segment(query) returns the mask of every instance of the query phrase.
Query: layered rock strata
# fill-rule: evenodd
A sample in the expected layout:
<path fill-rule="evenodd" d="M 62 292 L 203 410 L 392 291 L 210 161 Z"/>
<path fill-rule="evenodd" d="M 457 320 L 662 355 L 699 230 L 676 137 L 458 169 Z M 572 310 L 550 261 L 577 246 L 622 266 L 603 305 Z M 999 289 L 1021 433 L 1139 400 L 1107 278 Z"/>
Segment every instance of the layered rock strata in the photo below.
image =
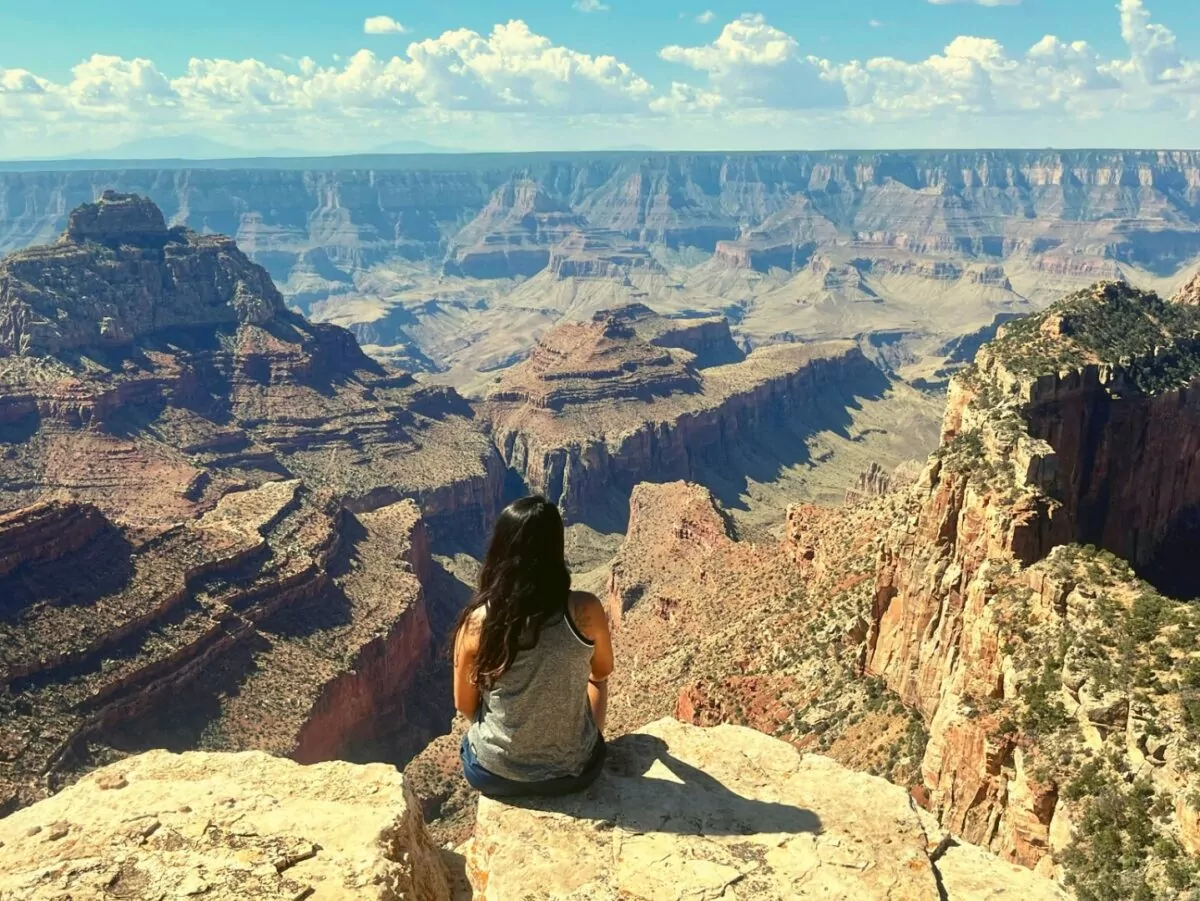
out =
<path fill-rule="evenodd" d="M 88 228 L 72 227 L 57 244 L 18 253 L 0 263 L 0 382 L 0 445 L 6 450 L 0 473 L 7 508 L 29 503 L 57 490 L 94 503 L 116 520 L 152 529 L 207 508 L 229 486 L 297 475 L 314 487 L 328 487 L 360 510 L 412 496 L 422 504 L 435 531 L 481 536 L 499 500 L 504 467 L 463 400 L 450 389 L 421 387 L 406 374 L 386 369 L 367 358 L 343 328 L 310 323 L 287 310 L 265 271 L 248 260 L 229 239 L 164 228 L 160 212 L 140 199 L 109 194 L 76 214 Z"/>
<path fill-rule="evenodd" d="M 68 897 L 82 901 L 107 898 L 148 899 L 202 897 L 219 901 L 316 899 L 320 901 L 449 901 L 451 895 L 445 868 L 423 825 L 418 802 L 395 769 L 382 765 L 358 766 L 337 762 L 305 767 L 260 753 L 221 754 L 152 752 L 101 769 L 58 795 L 0 821 L 0 897 L 36 901 Z"/>
<path fill-rule="evenodd" d="M 478 278 L 495 278 L 533 275 L 545 268 L 551 259 L 551 247 L 586 226 L 586 220 L 572 212 L 565 203 L 549 196 L 535 180 L 517 178 L 495 191 L 484 209 L 455 236 L 453 247 L 444 268 L 445 272 Z"/>
<path fill-rule="evenodd" d="M 608 601 L 626 671 L 615 674 L 612 721 L 625 729 L 666 712 L 697 724 L 743 723 L 899 782 L 953 834 L 1066 883 L 1085 897 L 1180 898 L 1195 892 L 1200 814 L 1200 662 L 1195 654 L 1200 612 L 1155 587 L 1190 584 L 1184 557 L 1163 552 L 1189 547 L 1193 440 L 1186 417 L 1200 364 L 1193 351 L 1200 325 L 1191 306 L 1172 305 L 1123 285 L 1107 284 L 1067 299 L 1037 317 L 1009 325 L 953 383 L 942 445 L 912 484 L 893 491 L 878 471 L 868 472 L 852 506 L 839 510 L 806 505 L 791 508 L 782 544 L 746 544 L 704 489 L 682 485 L 640 486 L 632 496 L 629 532 L 611 570 Z M 1177 426 L 1169 441 L 1155 440 L 1164 421 Z M 1079 497 L 1108 498 L 1108 505 L 1080 503 Z M 1130 562 L 1156 581 L 1139 581 Z M 1093 534 L 1112 549 L 1085 544 Z"/>
<path fill-rule="evenodd" d="M 1096 542 L 1173 587 L 1188 584 L 1189 567 L 1169 555 L 1194 503 L 1195 427 L 1190 410 L 1200 363 L 1195 352 L 1200 325 L 1194 310 L 1115 284 L 1103 284 L 1008 327 L 953 384 L 942 447 L 926 468 L 884 544 L 865 665 L 926 716 L 930 735 L 921 771 L 931 807 L 949 829 L 1026 864 L 1063 872 L 1072 884 L 1094 891 L 1118 881 L 1120 893 L 1167 897 L 1191 884 L 1172 855 L 1200 850 L 1190 837 L 1192 789 L 1200 778 L 1196 747 L 1194 631 L 1200 623 L 1192 606 L 1172 601 L 1136 578 L 1122 559 L 1078 542 Z M 1142 833 L 1129 820 L 1105 821 L 1112 804 L 1126 804 L 1138 817 L 1160 802 L 1170 813 Z M 1140 848 L 1139 864 L 1114 862 L 1103 846 L 1105 829 Z"/>
<path fill-rule="evenodd" d="M 417 508 L 410 500 L 357 516 L 339 511 L 329 496 L 314 496 L 294 480 L 226 494 L 211 512 L 134 547 L 102 517 L 95 535 L 23 563 L 0 581 L 5 603 L 1 625 L 4 728 L 0 729 L 0 804 L 26 804 L 112 753 L 158 746 L 266 750 L 309 762 L 351 754 L 404 728 L 405 705 L 418 669 L 428 658 L 432 638 L 421 578 L 429 575 L 429 547 Z M 89 507 L 78 513 L 99 518 Z"/>
<path fill-rule="evenodd" d="M 24 805 L 112 756 L 149 747 L 263 749 L 305 761 L 379 753 L 406 727 L 409 693 L 432 648 L 430 616 L 422 586 L 431 569 L 428 532 L 470 547 L 481 540 L 499 503 L 505 467 L 464 400 L 449 389 L 425 387 L 366 358 L 345 329 L 310 323 L 287 310 L 267 275 L 228 240 L 165 227 L 158 209 L 140 198 L 109 194 L 77 211 L 59 244 L 19 253 L 0 264 L 0 386 L 0 728 L 0 808 Z"/>
<path fill-rule="evenodd" d="M 745 358 L 745 354 L 735 341 L 727 319 L 715 316 L 701 317 L 663 317 L 644 304 L 633 303 L 613 310 L 601 311 L 594 315 L 593 322 L 612 320 L 630 325 L 637 336 L 655 346 L 684 350 L 693 355 L 692 362 L 698 369 L 738 362 Z"/>
<path fill-rule="evenodd" d="M 632 273 L 657 273 L 665 271 L 646 246 L 629 241 L 618 232 L 590 229 L 574 232 L 551 248 L 547 266 L 557 279 L 579 278 L 627 280 Z"/>
<path fill-rule="evenodd" d="M 978 889 L 1048 901 L 1067 898 L 1054 884 L 970 848 L 951 844 L 911 802 L 903 790 L 878 779 L 846 770 L 827 758 L 800 754 L 786 744 L 747 729 L 727 726 L 704 730 L 664 719 L 613 741 L 605 774 L 584 796 L 540 804 L 536 810 L 483 799 L 466 865 L 476 899 L 658 899 L 670 897 L 769 899 L 816 896 L 870 899 L 963 899 L 980 897 Z"/>
<path fill-rule="evenodd" d="M 568 324 L 544 336 L 528 361 L 507 372 L 480 407 L 504 459 L 532 487 L 559 503 L 568 517 L 579 518 L 629 492 L 642 480 L 666 481 L 692 477 L 700 465 L 726 465 L 740 445 L 765 440 L 768 435 L 790 430 L 797 455 L 803 454 L 803 436 L 819 429 L 840 399 L 849 404 L 857 393 L 879 395 L 887 381 L 852 342 L 772 346 L 755 351 L 744 362 L 698 370 L 693 354 L 656 346 L 619 315 L 607 314 L 588 324 Z"/>

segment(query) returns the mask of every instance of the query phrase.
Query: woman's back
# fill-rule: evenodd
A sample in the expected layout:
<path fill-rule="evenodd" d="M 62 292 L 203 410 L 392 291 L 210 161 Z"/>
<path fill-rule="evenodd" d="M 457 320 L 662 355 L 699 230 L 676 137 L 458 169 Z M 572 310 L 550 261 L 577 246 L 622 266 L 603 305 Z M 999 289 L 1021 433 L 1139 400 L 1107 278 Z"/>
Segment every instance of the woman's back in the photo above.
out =
<path fill-rule="evenodd" d="M 589 760 L 599 736 L 584 687 L 592 667 L 593 643 L 584 637 L 566 611 L 546 621 L 534 646 L 520 651 L 510 665 L 481 696 L 480 714 L 467 735 L 479 763 L 491 773 L 516 781 L 533 782 L 577 774 Z"/>

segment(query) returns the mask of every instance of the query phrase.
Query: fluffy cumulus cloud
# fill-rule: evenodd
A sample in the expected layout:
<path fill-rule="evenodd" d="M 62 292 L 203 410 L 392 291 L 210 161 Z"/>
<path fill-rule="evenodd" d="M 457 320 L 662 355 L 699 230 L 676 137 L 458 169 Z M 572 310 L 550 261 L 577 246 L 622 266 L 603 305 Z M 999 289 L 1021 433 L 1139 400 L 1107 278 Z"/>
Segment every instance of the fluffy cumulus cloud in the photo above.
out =
<path fill-rule="evenodd" d="M 463 28 L 413 41 L 394 56 L 365 49 L 327 65 L 306 57 L 277 63 L 253 59 L 194 58 L 180 71 L 164 72 L 151 59 L 93 55 L 57 81 L 37 72 L 0 66 L 0 156 L 32 155 L 98 147 L 97 140 L 186 133 L 267 148 L 300 139 L 305 147 L 361 149 L 406 135 L 469 146 L 604 146 L 614 133 L 642 143 L 695 142 L 694 134 L 727 147 L 730 134 L 747 142 L 791 127 L 784 140 L 796 145 L 813 133 L 852 144 L 883 133 L 939 136 L 942 141 L 963 141 L 961 123 L 969 122 L 972 135 L 1076 134 L 1073 128 L 1157 114 L 1182 144 L 1200 120 L 1200 59 L 1186 51 L 1169 27 L 1154 21 L 1143 0 L 1121 0 L 1111 27 L 1119 29 L 1126 49 L 1118 55 L 1102 54 L 1085 41 L 1046 36 L 1026 49 L 1012 49 L 989 37 L 961 36 L 928 57 L 881 56 L 862 60 L 834 60 L 811 52 L 809 39 L 790 34 L 758 14 L 746 14 L 724 25 L 711 43 L 665 45 L 658 54 L 671 70 L 661 84 L 653 85 L 617 56 L 584 53 L 555 43 L 519 19 L 496 25 L 486 34 Z M 397 35 L 404 27 L 384 15 L 365 20 L 368 34 Z M 600 9 L 600 0 L 577 0 L 578 8 Z M 707 11 L 694 19 L 715 21 Z"/>
<path fill-rule="evenodd" d="M 402 34 L 409 30 L 401 23 L 389 16 L 382 15 L 365 18 L 363 29 L 365 34 Z"/>
<path fill-rule="evenodd" d="M 0 116 L 8 130 L 37 124 L 50 125 L 68 118 L 91 125 L 104 121 L 146 127 L 241 123 L 263 125 L 284 121 L 328 126 L 343 119 L 381 123 L 388 113 L 418 109 L 427 112 L 535 113 L 550 116 L 616 114 L 646 109 L 653 94 L 651 85 L 615 57 L 590 55 L 560 46 L 533 31 L 520 19 L 496 25 L 486 36 L 464 28 L 410 44 L 403 56 L 384 57 L 364 49 L 332 66 L 321 66 L 308 57 L 280 66 L 253 59 L 192 59 L 184 72 L 169 78 L 150 61 L 97 55 L 75 67 L 72 80 L 57 84 L 24 70 L 0 68 Z"/>
<path fill-rule="evenodd" d="M 941 116 L 1000 116 L 1046 114 L 1091 118 L 1112 110 L 1173 109 L 1194 117 L 1200 107 L 1200 64 L 1184 56 L 1172 31 L 1151 21 L 1142 0 L 1120 0 L 1120 23 L 1129 56 L 1106 60 L 1087 43 L 1046 36 L 1024 52 L 1013 53 L 994 38 L 959 36 L 937 54 L 916 61 L 886 56 L 840 63 L 802 52 L 798 39 L 772 26 L 761 15 L 745 15 L 728 25 L 713 43 L 694 47 L 668 46 L 661 51 L 662 58 L 704 74 L 703 84 L 680 80 L 654 102 L 659 111 L 704 112 L 753 109 L 806 110 L 826 116 L 833 109 L 852 122 L 885 122 Z M 1014 5 L 1013 0 L 977 0 L 984 5 Z"/>
<path fill-rule="evenodd" d="M 747 14 L 728 24 L 711 44 L 696 47 L 668 46 L 659 52 L 662 59 L 706 73 L 708 84 L 704 93 L 708 98 L 701 106 L 707 109 L 724 104 L 735 106 L 762 106 L 783 109 L 799 109 L 842 106 L 846 97 L 835 67 L 828 61 L 802 52 L 796 38 L 770 25 L 761 15 Z M 688 99 L 694 90 L 676 82 L 669 95 L 656 101 L 656 108 L 663 110 L 680 108 L 697 106 Z"/>

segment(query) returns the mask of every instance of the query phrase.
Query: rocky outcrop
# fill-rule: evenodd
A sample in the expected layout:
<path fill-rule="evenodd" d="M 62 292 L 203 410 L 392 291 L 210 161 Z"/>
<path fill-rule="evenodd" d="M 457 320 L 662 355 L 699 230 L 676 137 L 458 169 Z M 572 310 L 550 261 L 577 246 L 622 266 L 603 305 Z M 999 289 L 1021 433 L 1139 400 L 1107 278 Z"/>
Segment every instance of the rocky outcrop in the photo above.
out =
<path fill-rule="evenodd" d="M 60 502 L 47 501 L 0 516 L 0 579 L 20 566 L 59 558 L 86 545 L 107 525 L 104 518 L 94 506 Z"/>
<path fill-rule="evenodd" d="M 912 460 L 899 464 L 894 470 L 888 471 L 873 461 L 868 469 L 861 473 L 855 483 L 846 493 L 846 504 L 857 503 L 906 489 L 919 477 L 922 465 Z"/>
<path fill-rule="evenodd" d="M 589 324 L 568 323 L 553 330 L 537 343 L 527 360 L 505 374 L 500 385 L 489 392 L 488 401 L 494 404 L 526 404 L 534 408 L 560 412 L 569 407 L 630 399 L 646 401 L 674 393 L 696 393 L 700 388 L 699 378 L 688 360 L 679 358 L 641 338 L 627 318 L 618 313 L 601 313 Z"/>
<path fill-rule="evenodd" d="M 579 278 L 590 279 L 627 279 L 632 272 L 665 272 L 646 246 L 629 241 L 618 232 L 590 229 L 575 232 L 551 248 L 548 267 L 557 279 Z"/>
<path fill-rule="evenodd" d="M 483 210 L 455 236 L 450 258 L 445 265 L 445 272 L 477 278 L 497 278 L 533 275 L 545 268 L 551 259 L 551 246 L 587 225 L 586 220 L 576 214 L 562 201 L 551 197 L 535 180 L 515 177 L 511 182 L 497 189 Z"/>
<path fill-rule="evenodd" d="M 45 356 L 88 347 L 129 345 L 141 337 L 170 328 L 246 323 L 261 324 L 284 311 L 284 301 L 263 269 L 251 263 L 228 237 L 198 235 L 179 229 L 168 231 L 157 208 L 143 198 L 106 192 L 98 202 L 81 207 L 73 213 L 67 232 L 57 245 L 18 252 L 0 264 L 0 348 L 11 353 Z"/>
<path fill-rule="evenodd" d="M 706 730 L 665 719 L 612 741 L 605 773 L 586 795 L 538 804 L 536 810 L 483 799 L 480 804 L 475 834 L 467 850 L 467 870 L 477 899 L 657 899 L 669 897 L 776 899 L 808 894 L 860 899 L 978 899 L 980 889 L 1049 901 L 1067 897 L 1051 883 L 972 849 L 955 847 L 911 803 L 905 791 L 882 780 L 849 771 L 827 758 L 801 754 L 786 744 L 749 729 L 727 726 Z M 952 861 L 944 880 L 939 867 L 947 856 Z"/>
<path fill-rule="evenodd" d="M 140 199 L 108 194 L 80 212 L 76 226 L 57 244 L 21 252 L 0 263 L 0 337 L 10 354 L 1 358 L 0 442 L 8 452 L 0 468 L 0 484 L 8 490 L 1 507 L 28 505 L 59 489 L 95 505 L 116 521 L 153 530 L 205 509 L 227 488 L 294 474 L 315 487 L 328 487 L 359 510 L 409 497 L 427 502 L 431 528 L 478 540 L 497 508 L 504 466 L 463 400 L 450 389 L 419 386 L 407 375 L 368 360 L 344 328 L 310 322 L 287 310 L 264 269 L 252 263 L 226 238 L 168 229 L 166 245 L 152 237 L 162 217 Z"/>
<path fill-rule="evenodd" d="M 450 901 L 446 870 L 423 825 L 418 802 L 395 769 L 386 765 L 356 766 L 338 762 L 305 767 L 260 753 L 221 754 L 154 751 L 101 769 L 58 795 L 0 821 L 0 897 L 37 901 L 68 897 L 82 901 L 115 897 L 139 899 L 202 897 L 216 901 L 322 899 L 330 901 Z"/>
<path fill-rule="evenodd" d="M 383 748 L 404 735 L 415 674 L 429 661 L 433 635 L 421 581 L 431 574 L 429 537 L 452 537 L 459 547 L 481 541 L 500 502 L 505 467 L 465 401 L 450 389 L 418 385 L 410 376 L 370 362 L 343 328 L 312 324 L 285 309 L 265 273 L 224 240 L 162 230 L 161 214 L 137 198 L 110 195 L 81 211 L 60 243 L 0 262 L 0 316 L 27 327 L 38 310 L 61 327 L 53 345 L 22 340 L 0 359 L 0 595 L 0 807 L 20 806 L 57 788 L 122 748 L 264 749 L 308 762 Z M 108 311 L 129 339 L 118 346 L 100 336 L 96 320 Z"/>
<path fill-rule="evenodd" d="M 630 325 L 638 336 L 655 346 L 685 350 L 693 355 L 691 363 L 699 369 L 739 362 L 745 358 L 745 354 L 732 337 L 728 320 L 723 317 L 661 317 L 644 304 L 634 303 L 614 310 L 598 312 L 592 319 L 597 322 L 611 318 Z"/>
<path fill-rule="evenodd" d="M 1200 271 L 1196 276 L 1189 282 L 1183 286 L 1174 300 L 1178 303 L 1193 305 L 1200 305 Z"/>
<path fill-rule="evenodd" d="M 1189 585 L 1190 564 L 1163 552 L 1189 545 L 1187 512 L 1197 501 L 1191 475 L 1197 429 L 1191 414 L 1200 324 L 1192 310 L 1111 282 L 1066 299 L 1040 315 L 1010 324 L 953 383 L 942 447 L 930 461 L 883 545 L 865 665 L 926 716 L 930 733 L 922 770 L 931 808 L 949 829 L 1024 864 L 1052 871 L 1062 866 L 1077 885 L 1102 887 L 1119 876 L 1098 835 L 1106 829 L 1144 843 L 1146 867 L 1121 871 L 1129 891 L 1170 892 L 1159 851 L 1187 840 L 1186 814 L 1137 840 L 1128 837 L 1128 823 L 1107 823 L 1102 805 L 1123 802 L 1141 811 L 1200 779 L 1200 765 L 1185 749 L 1194 738 L 1190 642 L 1195 612 L 1136 580 L 1121 557 L 1170 588 Z M 1130 801 L 1123 773 L 1137 774 L 1142 793 Z M 1083 761 L 1106 753 L 1111 764 Z M 1118 557 L 1082 544 L 1097 543 Z M 1157 685 L 1152 703 L 1144 693 Z"/>
<path fill-rule="evenodd" d="M 848 404 L 856 394 L 876 395 L 886 387 L 886 379 L 851 342 L 804 345 L 779 345 L 760 349 L 740 363 L 697 370 L 692 361 L 642 339 L 643 323 L 631 327 L 610 313 L 591 325 L 564 325 L 545 336 L 529 360 L 505 374 L 480 409 L 506 462 L 532 487 L 557 502 L 568 517 L 577 519 L 612 504 L 614 497 L 625 498 L 637 482 L 692 478 L 700 466 L 727 464 L 740 441 L 749 444 L 789 430 L 803 449 L 803 436 L 823 426 L 841 398 Z"/>

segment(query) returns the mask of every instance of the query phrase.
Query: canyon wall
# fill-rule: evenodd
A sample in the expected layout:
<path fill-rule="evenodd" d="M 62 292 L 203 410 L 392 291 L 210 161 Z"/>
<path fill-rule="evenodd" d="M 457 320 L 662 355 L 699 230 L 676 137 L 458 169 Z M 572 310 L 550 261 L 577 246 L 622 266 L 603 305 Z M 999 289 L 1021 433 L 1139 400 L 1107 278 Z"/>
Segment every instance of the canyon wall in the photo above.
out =
<path fill-rule="evenodd" d="M 1195 337 L 1200 331 L 1193 309 L 1110 283 L 1068 298 L 1046 312 L 1008 326 L 953 383 L 941 448 L 931 459 L 884 542 L 864 665 L 925 716 L 930 735 L 921 770 L 929 805 L 951 831 L 1053 873 L 1066 861 L 1071 878 L 1104 884 L 1105 854 L 1096 835 L 1106 814 L 1095 812 L 1137 778 L 1150 799 L 1161 793 L 1180 809 L 1165 821 L 1163 844 L 1200 852 L 1190 835 L 1191 802 L 1181 801 L 1200 773 L 1193 751 L 1197 724 L 1190 710 L 1193 609 L 1155 591 L 1185 583 L 1193 563 L 1174 559 L 1154 586 L 1138 581 L 1128 564 L 1152 575 L 1180 520 L 1196 503 Z M 1162 888 L 1164 863 L 1146 846 L 1150 869 L 1120 876 Z"/>
<path fill-rule="evenodd" d="M 367 358 L 344 328 L 311 322 L 288 310 L 267 275 L 229 240 L 169 227 L 145 199 L 110 193 L 73 213 L 67 233 L 53 245 L 18 252 L 0 263 L 0 574 L 0 810 L 29 803 L 117 754 L 154 747 L 265 750 L 307 761 L 378 752 L 403 732 L 416 674 L 429 660 L 432 641 L 422 582 L 433 572 L 422 508 L 429 511 L 434 532 L 471 547 L 480 542 L 500 502 L 505 473 L 500 457 L 464 400 L 450 388 L 422 385 Z"/>
<path fill-rule="evenodd" d="M 877 394 L 887 381 L 853 344 L 811 346 L 783 345 L 760 350 L 741 363 L 705 370 L 702 392 L 673 396 L 661 402 L 635 405 L 625 401 L 614 411 L 581 407 L 570 413 L 580 426 L 577 431 L 545 430 L 521 412 L 485 407 L 485 415 L 491 418 L 495 440 L 506 462 L 530 487 L 556 501 L 569 519 L 587 518 L 589 511 L 611 505 L 613 497 L 626 498 L 638 482 L 694 478 L 702 465 L 717 468 L 730 465 L 739 450 L 790 430 L 795 436 L 809 434 L 822 428 L 830 409 L 840 402 L 851 404 L 856 393 Z"/>
<path fill-rule="evenodd" d="M 719 241 L 738 241 L 742 229 L 794 211 L 797 195 L 812 209 L 807 218 L 861 233 L 999 256 L 1016 237 L 1004 223 L 1034 220 L 1099 223 L 1113 215 L 1131 222 L 1111 251 L 1121 260 L 1149 264 L 1200 252 L 1200 236 L 1192 213 L 1200 197 L 1200 154 L 1189 151 L 930 151 L 926 152 L 859 152 L 654 154 L 626 153 L 377 157 L 314 161 L 264 160 L 247 163 L 170 166 L 144 162 L 90 169 L 87 164 L 5 164 L 0 176 L 0 252 L 50 240 L 65 228 L 68 211 L 108 188 L 143 194 L 160 206 L 171 223 L 235 236 L 240 246 L 283 282 L 306 254 L 317 248 L 336 270 L 359 269 L 388 257 L 442 259 L 455 235 L 492 204 L 501 219 L 534 189 L 516 190 L 532 183 L 549 204 L 586 219 L 590 225 L 638 240 L 715 249 Z M 767 265 L 794 264 L 797 241 L 790 234 L 782 251 L 764 260 Z M 1173 227 L 1158 221 L 1163 203 L 1181 214 Z M 747 249 L 732 262 L 752 266 L 765 251 Z"/>

